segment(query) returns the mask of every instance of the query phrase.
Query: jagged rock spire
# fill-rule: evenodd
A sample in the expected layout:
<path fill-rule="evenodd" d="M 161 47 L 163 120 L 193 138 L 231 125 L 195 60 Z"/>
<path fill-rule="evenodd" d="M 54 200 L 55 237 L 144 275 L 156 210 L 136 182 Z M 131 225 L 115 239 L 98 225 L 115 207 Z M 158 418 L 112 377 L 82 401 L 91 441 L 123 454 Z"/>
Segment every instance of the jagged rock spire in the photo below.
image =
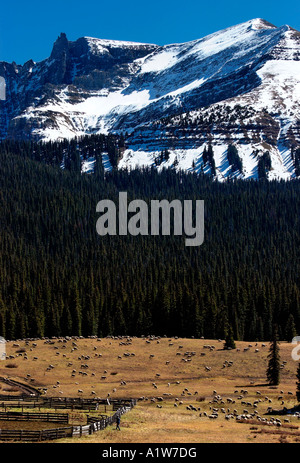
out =
<path fill-rule="evenodd" d="M 53 47 L 50 58 L 54 59 L 58 59 L 64 56 L 68 53 L 69 45 L 69 43 L 66 34 L 62 32 L 55 42 L 53 46 Z"/>

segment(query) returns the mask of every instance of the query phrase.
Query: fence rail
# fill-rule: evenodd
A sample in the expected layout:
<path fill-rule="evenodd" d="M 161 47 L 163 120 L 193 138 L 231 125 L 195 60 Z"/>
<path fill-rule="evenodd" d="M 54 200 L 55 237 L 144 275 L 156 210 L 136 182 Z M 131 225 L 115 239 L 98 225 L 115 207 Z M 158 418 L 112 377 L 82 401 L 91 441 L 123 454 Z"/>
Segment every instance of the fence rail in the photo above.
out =
<path fill-rule="evenodd" d="M 100 404 L 96 403 L 68 403 L 48 400 L 44 401 L 37 400 L 31 401 L 18 401 L 14 400 L 16 401 L 0 402 L 0 408 L 4 408 L 4 410 L 12 408 L 21 408 L 22 410 L 25 408 L 39 408 L 37 409 L 46 408 L 59 409 L 82 410 L 98 410 Z M 109 408 L 107 405 L 104 405 L 104 409 Z"/>
<path fill-rule="evenodd" d="M 28 441 L 31 442 L 38 441 L 53 440 L 62 438 L 67 437 L 72 437 L 73 433 L 73 427 L 67 427 L 65 428 L 58 428 L 46 430 L 31 431 L 27 430 L 8 430 L 0 429 L 0 440 Z"/>
<path fill-rule="evenodd" d="M 107 415 L 93 416 L 91 416 L 87 415 L 87 424 L 89 424 L 99 422 L 105 420 L 107 417 Z"/>
<path fill-rule="evenodd" d="M 28 394 L 10 395 L 0 394 L 0 401 L 16 401 L 16 400 L 20 401 L 25 400 L 29 401 L 33 400 L 37 400 L 37 396 L 31 396 Z"/>
<path fill-rule="evenodd" d="M 69 424 L 69 415 L 66 413 L 41 413 L 19 412 L 0 412 L 0 420 L 11 421 L 30 421 L 53 422 Z"/>
<path fill-rule="evenodd" d="M 21 399 L 19 397 L 9 396 L 11 398 L 6 398 L 2 401 L 0 401 L 0 408 L 4 408 L 4 410 L 12 408 L 21 408 L 22 410 L 25 408 L 40 408 L 67 409 L 76 410 L 76 409 L 92 411 L 93 410 L 97 410 L 101 407 L 103 408 L 105 413 L 110 410 L 115 411 L 124 406 L 129 406 L 132 402 L 136 403 L 135 399 L 125 400 L 120 400 L 116 399 L 109 401 L 106 399 L 95 399 L 73 398 L 49 397 L 32 397 L 30 398 L 27 396 Z"/>

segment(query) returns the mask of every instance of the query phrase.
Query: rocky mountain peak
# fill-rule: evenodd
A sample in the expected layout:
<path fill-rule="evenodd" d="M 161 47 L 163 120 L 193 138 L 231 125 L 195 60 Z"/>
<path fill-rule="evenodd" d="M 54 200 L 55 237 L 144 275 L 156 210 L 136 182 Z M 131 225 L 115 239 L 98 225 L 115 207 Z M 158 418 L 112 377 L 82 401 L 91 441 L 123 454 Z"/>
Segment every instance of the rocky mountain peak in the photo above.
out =
<path fill-rule="evenodd" d="M 272 24 L 264 19 L 260 18 L 256 18 L 254 19 L 249 21 L 249 22 L 251 25 L 253 30 L 268 29 L 276 29 L 276 26 Z"/>
<path fill-rule="evenodd" d="M 55 42 L 50 56 L 50 59 L 59 59 L 63 56 L 67 54 L 69 49 L 69 43 L 66 34 L 62 32 Z"/>
<path fill-rule="evenodd" d="M 6 80 L 8 100 L 0 104 L 0 137 L 31 138 L 42 140 L 54 140 L 96 133 L 127 132 L 126 145 L 119 167 L 151 165 L 184 169 L 202 169 L 208 173 L 212 171 L 220 180 L 231 176 L 252 178 L 257 176 L 259 158 L 269 152 L 271 166 L 268 178 L 295 178 L 300 162 L 295 154 L 300 146 L 300 111 L 299 106 L 300 84 L 300 33 L 286 26 L 277 27 L 263 19 L 257 18 L 190 42 L 160 46 L 149 44 L 84 37 L 70 42 L 62 32 L 55 42 L 50 57 L 39 63 L 28 62 L 23 66 L 0 62 L 0 73 Z M 237 173 L 227 161 L 228 145 L 237 145 L 243 167 Z M 204 148 L 209 144 L 214 145 L 215 169 L 204 164 L 203 157 Z M 158 162 L 158 152 L 169 151 L 167 159 Z"/>

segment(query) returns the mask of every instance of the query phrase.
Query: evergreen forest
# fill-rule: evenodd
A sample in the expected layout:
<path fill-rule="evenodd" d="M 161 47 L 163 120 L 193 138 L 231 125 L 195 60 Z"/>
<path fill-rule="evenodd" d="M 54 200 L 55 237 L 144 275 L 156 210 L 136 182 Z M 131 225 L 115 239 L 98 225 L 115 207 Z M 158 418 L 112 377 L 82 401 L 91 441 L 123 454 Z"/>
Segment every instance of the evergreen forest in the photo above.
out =
<path fill-rule="evenodd" d="M 229 335 L 236 340 L 269 341 L 272 335 L 272 325 L 277 324 L 279 340 L 290 340 L 300 331 L 299 252 L 300 225 L 299 220 L 300 180 L 282 181 L 268 181 L 263 173 L 269 168 L 267 155 L 260 165 L 260 180 L 231 180 L 220 183 L 210 176 L 194 172 L 185 173 L 171 168 L 158 171 L 155 167 L 129 171 L 115 169 L 125 141 L 122 136 L 93 135 L 76 140 L 42 144 L 9 140 L 0 142 L 0 335 L 8 339 L 66 335 L 89 336 L 123 335 L 138 336 L 152 334 L 159 335 L 224 339 Z M 202 199 L 205 203 L 205 242 L 200 247 L 185 247 L 185 236 L 100 236 L 96 233 L 97 203 L 102 199 L 112 199 L 117 205 L 119 191 L 128 192 L 128 201 L 141 198 L 149 204 L 152 199 Z M 81 160 L 95 157 L 94 174 L 81 173 Z M 101 155 L 104 151 L 108 153 L 113 170 L 104 172 Z M 234 169 L 240 169 L 237 153 L 230 151 Z M 213 160 L 209 149 L 205 154 L 209 163 Z"/>

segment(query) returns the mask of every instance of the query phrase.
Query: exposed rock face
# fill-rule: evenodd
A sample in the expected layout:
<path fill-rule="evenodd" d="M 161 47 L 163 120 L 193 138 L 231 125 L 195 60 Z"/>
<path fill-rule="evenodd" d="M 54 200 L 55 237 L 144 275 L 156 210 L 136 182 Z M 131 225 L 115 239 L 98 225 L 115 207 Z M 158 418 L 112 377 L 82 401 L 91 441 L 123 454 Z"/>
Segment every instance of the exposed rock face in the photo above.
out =
<path fill-rule="evenodd" d="M 85 134 L 115 131 L 128 132 L 125 151 L 119 167 L 151 165 L 210 171 L 210 167 L 203 163 L 203 149 L 209 143 L 213 144 L 217 178 L 224 179 L 229 176 L 256 177 L 259 158 L 266 151 L 270 152 L 272 167 L 268 174 L 269 178 L 293 178 L 296 174 L 294 152 L 300 145 L 300 33 L 287 26 L 276 27 L 262 19 L 255 19 L 188 43 L 162 46 L 105 40 L 83 37 L 71 43 L 63 32 L 54 44 L 50 57 L 38 64 L 30 60 L 22 66 L 0 62 L 0 75 L 5 77 L 7 86 L 7 101 L 0 101 L 0 136 L 49 140 Z M 230 143 L 236 145 L 243 164 L 242 171 L 233 173 L 227 159 L 227 148 Z M 166 148 L 171 154 L 158 165 L 157 156 Z"/>
<path fill-rule="evenodd" d="M 63 32 L 55 42 L 49 58 L 39 63 L 35 63 L 31 60 L 22 66 L 8 63 L 0 62 L 0 75 L 5 78 L 7 87 L 7 100 L 0 103 L 0 134 L 1 138 L 7 137 L 44 139 L 44 130 L 55 130 L 53 138 L 66 136 L 63 131 L 67 128 L 74 137 L 79 129 L 65 110 L 59 107 L 61 101 L 60 94 L 64 93 L 64 101 L 72 105 L 83 101 L 96 91 L 108 88 L 112 91 L 122 89 L 127 83 L 131 71 L 130 66 L 134 60 L 146 56 L 158 47 L 154 45 L 108 41 L 89 38 L 81 38 L 74 42 L 69 42 Z M 54 110 L 46 107 L 52 104 L 58 108 Z"/>

